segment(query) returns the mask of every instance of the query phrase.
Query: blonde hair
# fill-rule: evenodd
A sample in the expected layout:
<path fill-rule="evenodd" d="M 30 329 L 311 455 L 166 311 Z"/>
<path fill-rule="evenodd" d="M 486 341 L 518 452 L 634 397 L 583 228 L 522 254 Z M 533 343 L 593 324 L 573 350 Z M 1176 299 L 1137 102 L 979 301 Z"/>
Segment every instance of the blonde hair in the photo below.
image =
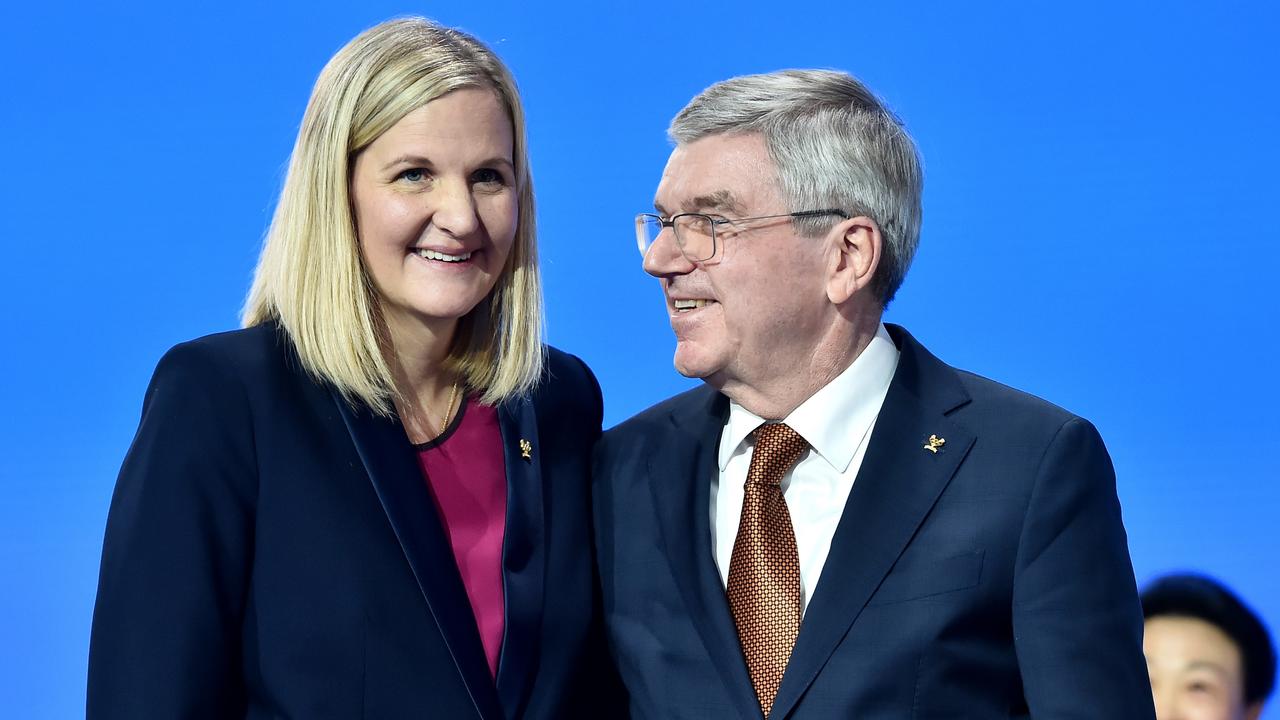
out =
<path fill-rule="evenodd" d="M 379 414 L 390 415 L 399 396 L 387 355 L 391 347 L 378 296 L 360 253 L 349 192 L 350 167 L 355 156 L 407 114 L 457 88 L 492 88 L 507 111 L 512 122 L 519 216 L 514 243 L 506 264 L 489 296 L 461 319 L 444 366 L 490 405 L 531 390 L 541 376 L 544 359 L 541 283 L 537 263 L 534 197 L 528 162 L 523 112 L 513 77 L 496 55 L 471 35 L 418 17 L 387 21 L 360 34 L 339 51 L 322 70 L 308 102 L 282 191 L 241 317 L 245 327 L 276 321 L 286 329 L 307 372 L 333 385 L 349 401 L 361 401 Z"/>

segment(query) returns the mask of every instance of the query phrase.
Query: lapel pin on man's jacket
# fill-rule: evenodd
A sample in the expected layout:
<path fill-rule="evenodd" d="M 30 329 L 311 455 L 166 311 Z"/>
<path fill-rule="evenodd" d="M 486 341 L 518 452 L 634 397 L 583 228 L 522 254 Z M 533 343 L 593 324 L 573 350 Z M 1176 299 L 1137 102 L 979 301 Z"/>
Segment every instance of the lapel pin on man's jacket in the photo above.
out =
<path fill-rule="evenodd" d="M 521 457 L 526 460 L 532 460 L 532 445 L 529 440 L 523 438 L 519 440 L 519 446 L 521 453 Z"/>
<path fill-rule="evenodd" d="M 945 438 L 941 438 L 934 434 L 931 434 L 923 447 L 923 449 L 927 450 L 937 455 L 939 449 L 946 443 Z"/>

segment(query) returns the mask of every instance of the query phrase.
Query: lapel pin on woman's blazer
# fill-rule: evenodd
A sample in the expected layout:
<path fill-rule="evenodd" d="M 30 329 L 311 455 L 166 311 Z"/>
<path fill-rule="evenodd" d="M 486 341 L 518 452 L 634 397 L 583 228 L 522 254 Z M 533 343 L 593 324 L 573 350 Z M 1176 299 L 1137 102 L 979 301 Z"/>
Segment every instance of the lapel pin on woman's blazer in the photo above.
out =
<path fill-rule="evenodd" d="M 937 455 L 938 450 L 946 443 L 945 438 L 938 437 L 937 435 L 931 434 L 923 447 L 923 449 L 927 450 Z"/>
<path fill-rule="evenodd" d="M 523 438 L 519 440 L 519 446 L 521 453 L 521 457 L 526 460 L 532 460 L 532 445 L 529 440 Z"/>

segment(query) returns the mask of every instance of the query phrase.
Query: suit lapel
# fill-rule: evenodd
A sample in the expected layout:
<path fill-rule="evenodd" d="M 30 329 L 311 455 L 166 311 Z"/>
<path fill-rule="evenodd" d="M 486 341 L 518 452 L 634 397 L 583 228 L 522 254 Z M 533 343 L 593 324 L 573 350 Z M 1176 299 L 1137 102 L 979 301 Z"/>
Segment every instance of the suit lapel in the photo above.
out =
<path fill-rule="evenodd" d="M 693 407 L 688 413 L 673 414 L 668 436 L 657 438 L 656 446 L 648 454 L 649 483 L 658 515 L 660 530 L 675 581 L 689 611 L 689 616 L 740 715 L 744 717 L 759 717 L 760 710 L 745 664 L 711 546 L 709 507 L 709 483 L 718 471 L 716 460 L 719 440 L 727 414 L 728 400 L 710 388 L 694 396 Z"/>
<path fill-rule="evenodd" d="M 505 623 L 504 637 L 497 678 L 498 691 L 508 717 L 518 717 L 522 712 L 537 665 L 538 640 L 541 633 L 546 559 L 544 519 L 544 490 L 540 471 L 541 455 L 533 402 L 522 398 L 499 406 L 499 419 L 504 448 L 507 480 L 507 506 L 503 556 Z"/>
<path fill-rule="evenodd" d="M 898 368 L 876 422 L 864 459 L 840 520 L 817 587 L 803 619 L 800 632 L 770 716 L 782 719 L 790 712 L 813 681 L 918 529 L 971 447 L 975 437 L 944 414 L 969 400 L 952 371 L 917 344 L 904 330 L 890 326 L 901 352 Z M 936 453 L 924 448 L 931 434 L 946 440 Z"/>
<path fill-rule="evenodd" d="M 401 425 L 396 419 L 378 417 L 365 408 L 354 409 L 335 391 L 331 391 L 357 451 L 452 658 L 467 688 L 479 716 L 485 720 L 498 720 L 503 717 L 470 605 L 449 543 L 419 466 Z"/>

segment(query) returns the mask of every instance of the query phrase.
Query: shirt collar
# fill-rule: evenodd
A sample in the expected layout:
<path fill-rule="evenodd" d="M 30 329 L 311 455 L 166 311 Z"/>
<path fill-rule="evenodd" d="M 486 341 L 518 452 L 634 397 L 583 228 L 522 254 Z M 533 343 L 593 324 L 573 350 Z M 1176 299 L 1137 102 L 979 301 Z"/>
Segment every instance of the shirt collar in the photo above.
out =
<path fill-rule="evenodd" d="M 800 435 L 839 473 L 847 469 L 864 437 L 876 418 L 896 369 L 899 351 L 881 323 L 875 336 L 849 367 L 797 407 L 783 421 Z M 720 443 L 718 462 L 722 472 L 753 431 L 766 421 L 735 402 L 731 401 L 729 414 Z"/>

